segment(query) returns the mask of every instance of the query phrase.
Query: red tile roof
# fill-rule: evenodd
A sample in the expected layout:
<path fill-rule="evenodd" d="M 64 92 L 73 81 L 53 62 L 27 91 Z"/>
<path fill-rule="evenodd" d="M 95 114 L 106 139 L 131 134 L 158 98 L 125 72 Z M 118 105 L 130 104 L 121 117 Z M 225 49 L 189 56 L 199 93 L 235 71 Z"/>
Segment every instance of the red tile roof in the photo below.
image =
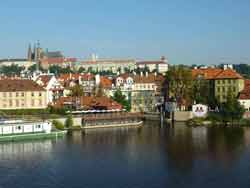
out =
<path fill-rule="evenodd" d="M 24 91 L 45 91 L 42 86 L 39 86 L 38 84 L 31 80 L 23 80 L 19 79 L 13 80 L 7 79 L 4 79 L 0 80 L 0 92 L 7 92 Z"/>
<path fill-rule="evenodd" d="M 79 99 L 82 108 L 87 109 L 87 110 L 103 108 L 108 110 L 117 109 L 122 110 L 123 106 L 110 98 L 104 96 L 100 97 L 88 96 L 83 96 L 77 99 L 78 101 Z M 68 97 L 62 97 L 55 102 L 55 107 L 60 108 L 64 106 L 65 102 L 72 102 L 76 101 L 76 98 Z"/>
<path fill-rule="evenodd" d="M 100 83 L 103 88 L 111 88 L 112 86 L 112 79 L 111 81 L 108 77 L 104 76 L 101 76 L 100 79 Z"/>
<path fill-rule="evenodd" d="M 53 76 L 51 75 L 40 75 L 36 80 L 37 83 L 39 80 L 42 82 L 41 86 L 46 87 L 48 83 L 51 79 Z"/>
<path fill-rule="evenodd" d="M 192 71 L 192 75 L 193 79 L 195 79 L 199 76 L 201 76 L 205 79 L 243 79 L 243 77 L 238 73 L 235 70 L 231 69 L 225 69 L 211 68 L 208 68 L 204 69 L 193 69 Z"/>
<path fill-rule="evenodd" d="M 61 81 L 65 81 L 74 80 L 79 80 L 80 77 L 82 80 L 91 80 L 95 78 L 96 77 L 92 74 L 87 73 L 83 74 L 78 73 L 74 74 L 62 74 L 57 78 Z"/>

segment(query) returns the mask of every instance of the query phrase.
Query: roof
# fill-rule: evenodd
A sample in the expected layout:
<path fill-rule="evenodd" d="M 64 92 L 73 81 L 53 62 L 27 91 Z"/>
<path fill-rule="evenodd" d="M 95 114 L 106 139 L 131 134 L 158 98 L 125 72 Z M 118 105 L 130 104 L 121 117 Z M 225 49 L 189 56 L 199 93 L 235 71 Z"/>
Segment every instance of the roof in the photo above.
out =
<path fill-rule="evenodd" d="M 62 53 L 59 51 L 52 51 L 50 52 L 45 52 L 44 55 L 45 56 L 49 58 L 54 58 L 63 57 Z"/>
<path fill-rule="evenodd" d="M 78 80 L 80 78 L 83 80 L 91 80 L 95 78 L 96 77 L 92 74 L 88 73 L 83 74 L 81 73 L 76 73 L 74 74 L 62 74 L 57 78 L 61 81 L 74 80 Z"/>
<path fill-rule="evenodd" d="M 26 80 L 16 79 L 10 80 L 12 79 L 4 79 L 0 80 L 0 92 L 7 92 L 24 91 L 45 91 L 42 86 L 39 86 L 38 84 L 31 80 Z"/>
<path fill-rule="evenodd" d="M 112 79 L 111 81 L 108 77 L 104 76 L 101 76 L 100 79 L 100 84 L 101 84 L 103 88 L 111 88 L 112 86 Z"/>
<path fill-rule="evenodd" d="M 138 65 L 143 65 L 156 64 L 167 64 L 167 62 L 165 61 L 139 61 L 135 63 Z"/>
<path fill-rule="evenodd" d="M 234 70 L 232 69 L 225 69 L 227 70 L 223 70 L 214 78 L 217 79 L 243 79 L 243 77 L 238 73 Z"/>
<path fill-rule="evenodd" d="M 205 79 L 238 79 L 243 79 L 243 77 L 238 73 L 234 70 L 229 68 L 224 70 L 225 69 L 213 68 L 208 68 L 204 69 L 192 69 L 192 76 L 194 80 L 200 76 L 204 78 Z"/>
<path fill-rule="evenodd" d="M 112 59 L 114 60 L 110 59 L 96 59 L 98 60 L 93 60 L 81 61 L 78 63 L 83 64 L 124 64 L 131 63 L 131 62 L 135 63 L 135 60 L 131 59 L 119 59 L 121 60 L 117 59 L 118 60 Z"/>
<path fill-rule="evenodd" d="M 135 75 L 131 76 L 133 79 L 135 84 L 136 83 L 150 83 L 163 82 L 165 79 L 163 75 L 154 75 L 152 72 L 151 74 L 140 76 L 142 75 Z"/>
<path fill-rule="evenodd" d="M 36 83 L 37 81 L 41 81 L 43 83 L 41 84 L 43 87 L 46 86 L 53 76 L 54 75 L 41 75 L 36 79 Z"/>
<path fill-rule="evenodd" d="M 219 74 L 222 70 L 223 69 L 213 68 L 208 68 L 204 69 L 192 69 L 192 76 L 195 80 L 198 76 L 202 76 L 205 79 L 211 79 L 215 78 L 215 76 Z"/>
<path fill-rule="evenodd" d="M 76 100 L 80 101 L 81 107 L 87 109 L 91 109 L 106 108 L 107 110 L 118 109 L 122 110 L 122 105 L 113 100 L 112 99 L 105 96 L 100 97 L 88 96 L 83 96 L 81 97 L 80 97 Z M 55 107 L 63 107 L 65 103 L 69 102 L 70 103 L 76 101 L 75 96 L 74 98 L 70 97 L 62 97 L 55 102 Z"/>
<path fill-rule="evenodd" d="M 239 94 L 239 99 L 242 100 L 250 100 L 250 80 L 244 80 L 244 88 Z"/>

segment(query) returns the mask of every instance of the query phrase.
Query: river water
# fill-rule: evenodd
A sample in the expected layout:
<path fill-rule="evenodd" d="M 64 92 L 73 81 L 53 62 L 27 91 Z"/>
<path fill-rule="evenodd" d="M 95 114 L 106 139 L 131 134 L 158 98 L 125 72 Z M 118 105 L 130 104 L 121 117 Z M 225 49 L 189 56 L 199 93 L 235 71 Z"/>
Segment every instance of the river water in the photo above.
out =
<path fill-rule="evenodd" d="M 179 187 L 184 188 L 191 187 L 198 188 L 225 187 L 229 188 L 234 187 L 250 187 L 250 128 L 188 128 L 183 125 L 175 125 L 175 127 L 163 127 L 159 126 L 154 123 L 148 123 L 141 128 L 125 128 L 94 130 L 83 133 L 77 132 L 68 134 L 65 138 L 59 139 L 21 142 L 15 143 L 0 143 L 0 188 L 86 188 L 146 188 L 164 188 L 168 187 L 173 188 Z"/>

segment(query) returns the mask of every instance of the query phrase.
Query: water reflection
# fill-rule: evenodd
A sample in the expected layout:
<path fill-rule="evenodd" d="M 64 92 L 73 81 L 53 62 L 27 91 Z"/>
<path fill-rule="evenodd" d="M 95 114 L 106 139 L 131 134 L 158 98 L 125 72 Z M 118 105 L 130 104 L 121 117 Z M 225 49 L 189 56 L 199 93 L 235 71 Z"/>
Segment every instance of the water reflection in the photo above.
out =
<path fill-rule="evenodd" d="M 162 127 L 150 122 L 139 128 L 123 128 L 94 130 L 83 132 L 71 132 L 64 139 L 56 140 L 47 140 L 0 144 L 0 175 L 6 174 L 0 178 L 0 187 L 102 187 L 209 187 L 217 185 L 230 187 L 232 180 L 242 187 L 248 183 L 244 178 L 249 171 L 250 167 L 248 161 L 250 157 L 250 128 L 207 128 L 203 127 L 193 128 L 188 128 L 182 124 L 178 124 L 173 127 L 164 126 Z M 241 174 L 240 178 L 236 178 L 235 174 Z"/>

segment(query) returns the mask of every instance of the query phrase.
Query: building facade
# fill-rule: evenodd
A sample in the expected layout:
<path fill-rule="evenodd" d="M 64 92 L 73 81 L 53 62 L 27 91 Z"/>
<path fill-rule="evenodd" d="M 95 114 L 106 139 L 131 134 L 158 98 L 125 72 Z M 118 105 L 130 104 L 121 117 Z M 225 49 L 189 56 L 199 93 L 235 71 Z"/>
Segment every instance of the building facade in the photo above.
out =
<path fill-rule="evenodd" d="M 4 80 L 0 80 L 0 109 L 4 110 L 19 109 L 43 109 L 47 107 L 47 103 L 46 90 L 31 80 L 14 80 L 2 79 Z"/>

